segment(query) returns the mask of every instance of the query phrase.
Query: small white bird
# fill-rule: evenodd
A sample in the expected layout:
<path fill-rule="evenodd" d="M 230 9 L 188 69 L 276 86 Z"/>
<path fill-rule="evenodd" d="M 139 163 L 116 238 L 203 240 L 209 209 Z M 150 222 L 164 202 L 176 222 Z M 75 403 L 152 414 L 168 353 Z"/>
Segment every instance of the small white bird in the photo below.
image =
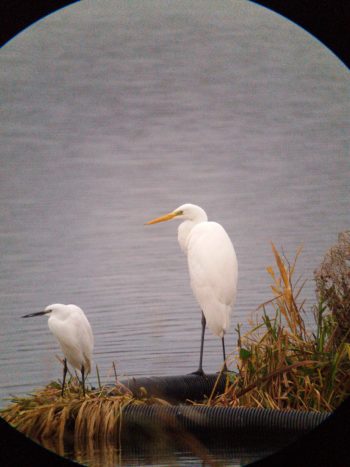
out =
<path fill-rule="evenodd" d="M 48 306 L 42 311 L 23 316 L 23 318 L 45 315 L 49 315 L 48 322 L 48 327 L 57 339 L 64 355 L 64 359 L 63 378 L 61 395 L 63 396 L 66 376 L 67 372 L 67 362 L 81 372 L 83 392 L 85 397 L 85 380 L 86 376 L 91 370 L 91 363 L 94 340 L 90 324 L 82 309 L 75 305 L 71 304 L 67 305 L 61 304 L 53 304 Z"/>
<path fill-rule="evenodd" d="M 170 220 L 175 218 L 184 219 L 178 228 L 178 240 L 181 248 L 187 256 L 192 291 L 202 310 L 202 331 L 199 367 L 195 374 L 204 375 L 202 366 L 205 328 L 206 324 L 213 333 L 221 338 L 224 362 L 224 369 L 227 369 L 224 336 L 230 326 L 230 318 L 236 297 L 238 274 L 238 266 L 235 251 L 231 241 L 223 227 L 215 222 L 209 222 L 206 212 L 199 206 L 191 204 L 183 204 L 173 211 L 165 215 L 147 222 L 147 225 Z"/>

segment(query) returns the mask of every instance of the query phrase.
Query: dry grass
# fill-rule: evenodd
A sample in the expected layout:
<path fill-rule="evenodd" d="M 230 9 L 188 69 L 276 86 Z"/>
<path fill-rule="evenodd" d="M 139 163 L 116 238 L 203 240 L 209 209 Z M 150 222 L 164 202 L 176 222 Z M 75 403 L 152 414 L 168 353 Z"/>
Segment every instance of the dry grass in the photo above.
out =
<path fill-rule="evenodd" d="M 81 442 L 85 440 L 92 440 L 112 442 L 117 447 L 119 440 L 123 408 L 130 404 L 157 404 L 166 405 L 167 402 L 158 398 L 150 397 L 135 398 L 125 387 L 121 385 L 111 388 L 106 386 L 96 390 L 87 389 L 86 396 L 82 397 L 79 382 L 73 377 L 66 387 L 64 397 L 61 397 L 61 387 L 59 383 L 53 382 L 28 397 L 16 397 L 12 399 L 12 404 L 0 411 L 2 417 L 17 429 L 31 438 L 41 442 L 54 439 L 59 444 L 73 437 Z"/>
<path fill-rule="evenodd" d="M 276 268 L 268 267 L 267 270 L 272 280 L 271 288 L 274 296 L 270 301 L 263 304 L 258 308 L 259 316 L 249 332 L 241 336 L 240 326 L 237 328 L 238 338 L 238 353 L 236 357 L 238 372 L 231 377 L 225 393 L 214 399 L 210 398 L 207 403 L 211 405 L 261 407 L 277 409 L 293 409 L 317 411 L 333 411 L 350 393 L 350 345 L 345 339 L 336 345 L 334 338 L 337 325 L 331 312 L 320 302 L 314 309 L 314 314 L 316 333 L 310 333 L 306 329 L 303 317 L 304 313 L 303 304 L 300 300 L 300 294 L 304 285 L 297 286 L 299 281 L 294 281 L 295 265 L 301 249 L 297 253 L 291 265 L 286 258 L 281 257 L 276 248 L 272 245 Z"/>

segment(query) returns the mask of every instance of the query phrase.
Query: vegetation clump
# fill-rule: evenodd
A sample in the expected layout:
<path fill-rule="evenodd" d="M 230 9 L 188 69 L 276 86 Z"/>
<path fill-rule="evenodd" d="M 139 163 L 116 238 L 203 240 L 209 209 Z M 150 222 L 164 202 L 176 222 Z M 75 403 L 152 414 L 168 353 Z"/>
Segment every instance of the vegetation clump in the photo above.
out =
<path fill-rule="evenodd" d="M 349 337 L 350 321 L 344 329 L 344 313 L 334 312 L 332 300 L 324 301 L 324 295 L 320 293 L 318 304 L 313 308 L 314 332 L 307 331 L 304 320 L 304 303 L 299 299 L 303 286 L 294 281 L 295 265 L 301 249 L 297 253 L 292 264 L 278 253 L 274 245 L 272 246 L 277 268 L 268 267 L 267 270 L 272 280 L 271 288 L 274 296 L 271 300 L 261 305 L 258 309 L 260 315 L 247 333 L 242 337 L 240 327 L 237 327 L 238 339 L 238 353 L 234 359 L 237 364 L 238 371 L 230 376 L 230 383 L 223 394 L 208 400 L 209 405 L 262 407 L 276 409 L 295 409 L 309 411 L 332 411 L 339 406 L 344 399 L 350 396 L 350 348 Z M 338 333 L 341 325 L 342 333 Z"/>
<path fill-rule="evenodd" d="M 330 248 L 319 267 L 315 272 L 316 290 L 319 300 L 323 302 L 331 312 L 336 323 L 336 327 L 334 331 L 334 345 L 340 345 L 342 341 L 350 342 L 350 231 L 346 231 L 339 234 L 337 244 Z"/>
<path fill-rule="evenodd" d="M 68 382 L 63 398 L 61 394 L 61 384 L 57 382 L 52 382 L 44 388 L 37 391 L 28 397 L 16 397 L 12 399 L 12 404 L 0 411 L 3 418 L 24 434 L 38 441 L 43 442 L 54 438 L 59 442 L 68 441 L 72 436 L 76 440 L 95 440 L 112 442 L 118 445 L 122 420 L 122 411 L 128 404 L 153 404 L 168 405 L 166 401 L 153 397 L 148 397 L 146 393 L 141 397 L 136 398 L 126 387 L 119 383 L 115 387 L 106 386 L 95 389 L 87 388 L 85 397 L 82 396 L 78 379 L 74 377 Z"/>

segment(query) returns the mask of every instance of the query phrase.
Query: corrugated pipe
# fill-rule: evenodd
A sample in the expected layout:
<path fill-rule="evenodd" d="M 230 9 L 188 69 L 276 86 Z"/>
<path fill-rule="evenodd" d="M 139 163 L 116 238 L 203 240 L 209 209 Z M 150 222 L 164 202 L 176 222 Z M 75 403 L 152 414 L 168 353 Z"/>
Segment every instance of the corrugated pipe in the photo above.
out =
<path fill-rule="evenodd" d="M 236 408 L 226 407 L 195 406 L 181 405 L 176 406 L 148 405 L 129 405 L 123 409 L 123 424 L 143 430 L 152 428 L 165 429 L 184 430 L 193 433 L 239 433 L 250 434 L 261 432 L 265 434 L 280 433 L 303 433 L 313 429 L 327 418 L 329 414 L 321 413 L 296 411 L 292 410 L 288 411 L 241 407 Z"/>
<path fill-rule="evenodd" d="M 324 421 L 330 415 L 326 413 L 308 412 L 292 410 L 287 411 L 268 409 L 240 407 L 236 408 L 187 405 L 130 405 L 124 408 L 122 420 L 125 427 L 146 431 L 152 429 L 170 429 L 178 431 L 184 430 L 193 433 L 257 433 L 262 432 L 266 434 L 281 433 L 303 433 L 311 430 Z M 148 395 L 155 395 L 170 401 L 201 400 L 206 396 L 210 396 L 212 392 L 217 393 L 223 392 L 226 382 L 226 377 L 221 377 L 218 381 L 218 375 L 199 376 L 195 375 L 143 378 L 132 379 L 123 383 L 137 395 L 141 394 L 146 390 Z"/>

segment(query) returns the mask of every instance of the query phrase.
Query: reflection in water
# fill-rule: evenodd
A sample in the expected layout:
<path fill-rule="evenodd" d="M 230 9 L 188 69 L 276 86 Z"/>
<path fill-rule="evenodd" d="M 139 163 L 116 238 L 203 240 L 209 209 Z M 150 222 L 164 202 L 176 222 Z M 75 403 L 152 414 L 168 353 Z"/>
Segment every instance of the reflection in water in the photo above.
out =
<path fill-rule="evenodd" d="M 121 438 L 121 448 L 117 448 L 115 443 L 104 440 L 83 440 L 79 439 L 71 440 L 61 440 L 54 444 L 51 439 L 43 440 L 42 445 L 58 454 L 75 460 L 83 464 L 87 464 L 91 467 L 110 467 L 128 465 L 148 465 L 157 466 L 172 465 L 176 466 L 191 465 L 216 466 L 223 465 L 227 467 L 242 466 L 272 453 L 293 441 L 296 437 L 295 435 L 283 436 L 275 435 L 271 437 L 261 434 L 253 436 L 240 435 L 228 437 L 223 434 L 215 437 L 196 437 L 186 434 L 174 436 L 174 433 L 166 433 L 159 431 L 156 437 L 136 434 L 128 432 L 127 438 Z"/>

